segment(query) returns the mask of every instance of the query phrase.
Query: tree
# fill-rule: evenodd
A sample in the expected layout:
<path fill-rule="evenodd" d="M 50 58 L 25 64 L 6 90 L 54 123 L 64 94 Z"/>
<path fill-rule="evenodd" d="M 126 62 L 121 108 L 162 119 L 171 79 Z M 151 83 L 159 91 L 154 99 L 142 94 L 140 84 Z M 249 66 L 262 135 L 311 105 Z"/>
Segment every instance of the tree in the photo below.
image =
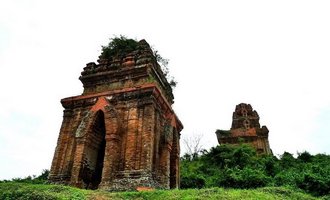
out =
<path fill-rule="evenodd" d="M 303 162 L 307 163 L 312 161 L 312 157 L 313 157 L 309 152 L 305 151 L 301 153 L 298 153 L 298 155 L 297 159 L 302 161 Z"/>
<path fill-rule="evenodd" d="M 193 160 L 194 159 L 197 158 L 200 153 L 204 150 L 202 145 L 201 142 L 203 135 L 199 134 L 198 135 L 194 135 L 190 137 L 183 138 L 182 140 L 184 145 L 186 149 L 187 154 L 191 156 Z"/>

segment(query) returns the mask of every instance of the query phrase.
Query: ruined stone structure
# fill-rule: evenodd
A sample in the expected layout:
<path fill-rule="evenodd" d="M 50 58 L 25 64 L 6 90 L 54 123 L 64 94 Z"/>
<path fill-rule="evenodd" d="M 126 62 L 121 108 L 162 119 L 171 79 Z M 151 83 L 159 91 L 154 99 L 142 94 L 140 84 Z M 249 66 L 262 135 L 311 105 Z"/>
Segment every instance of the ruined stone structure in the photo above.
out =
<path fill-rule="evenodd" d="M 133 190 L 139 187 L 160 188 L 179 188 L 179 155 L 180 149 L 179 142 L 180 132 L 183 126 L 171 107 L 174 99 L 171 88 L 154 56 L 150 46 L 144 39 L 138 42 L 138 49 L 120 57 L 112 59 L 99 59 L 98 64 L 88 63 L 81 74 L 80 79 L 84 87 L 83 95 L 65 98 L 61 100 L 64 111 L 63 119 L 51 168 L 49 178 L 49 182 L 66 184 L 82 188 L 114 190 Z"/>
<path fill-rule="evenodd" d="M 240 103 L 242 104 L 237 105 L 235 110 L 233 113 L 233 118 L 232 125 L 230 130 L 217 130 L 216 133 L 219 144 L 234 144 L 247 143 L 252 145 L 257 151 L 257 153 L 262 154 L 262 153 L 267 154 L 272 154 L 269 144 L 268 137 L 269 132 L 266 126 L 262 126 L 260 129 L 259 118 L 258 113 L 254 110 L 250 104 Z"/>

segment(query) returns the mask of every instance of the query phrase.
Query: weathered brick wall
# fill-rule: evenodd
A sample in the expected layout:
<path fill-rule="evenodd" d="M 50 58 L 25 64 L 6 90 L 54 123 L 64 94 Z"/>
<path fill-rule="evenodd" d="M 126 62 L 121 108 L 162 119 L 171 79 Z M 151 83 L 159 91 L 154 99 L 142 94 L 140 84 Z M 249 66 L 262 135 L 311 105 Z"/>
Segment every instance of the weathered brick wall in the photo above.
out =
<path fill-rule="evenodd" d="M 102 60 L 99 65 L 92 63 L 87 64 L 80 78 L 84 85 L 84 93 L 79 96 L 62 99 L 61 103 L 65 109 L 61 128 L 50 172 L 49 179 L 52 182 L 68 184 L 78 187 L 95 189 L 100 188 L 108 190 L 132 190 L 138 187 L 167 188 L 177 188 L 179 184 L 179 136 L 182 126 L 171 107 L 173 100 L 173 94 L 155 59 L 150 59 L 150 48 L 145 41 L 141 41 L 143 48 L 126 57 L 121 61 L 116 60 L 110 61 Z"/>
<path fill-rule="evenodd" d="M 250 104 L 240 103 L 242 104 L 237 105 L 233 114 L 233 118 L 231 130 L 216 132 L 219 144 L 239 144 L 242 142 L 249 144 L 256 149 L 257 153 L 263 154 L 272 154 L 269 144 L 268 137 L 269 132 L 266 126 L 260 127 L 259 118 L 258 113 L 254 110 Z"/>

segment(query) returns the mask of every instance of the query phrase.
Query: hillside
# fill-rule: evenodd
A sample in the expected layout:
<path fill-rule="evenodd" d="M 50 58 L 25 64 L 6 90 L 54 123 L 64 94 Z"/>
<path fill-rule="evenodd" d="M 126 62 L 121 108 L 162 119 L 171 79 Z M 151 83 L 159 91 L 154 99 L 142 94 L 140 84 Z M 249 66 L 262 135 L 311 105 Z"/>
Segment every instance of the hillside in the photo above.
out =
<path fill-rule="evenodd" d="M 8 182 L 6 183 L 0 183 L 0 200 L 4 199 L 9 200 L 13 199 L 17 200 L 22 199 L 44 200 L 67 199 L 95 199 L 99 200 L 110 199 L 144 199 L 161 200 L 165 199 L 169 200 L 173 199 L 226 199 L 276 199 L 323 199 L 321 198 L 317 198 L 299 191 L 282 187 L 270 187 L 255 189 L 243 190 L 245 189 L 227 189 L 219 188 L 197 189 L 175 190 L 162 190 L 139 192 L 121 192 L 113 193 L 102 191 L 84 190 L 66 186 L 56 185 L 36 184 L 22 183 Z"/>
<path fill-rule="evenodd" d="M 285 152 L 278 157 L 271 155 L 258 155 L 253 147 L 243 144 L 238 146 L 228 145 L 221 145 L 212 148 L 208 151 L 204 151 L 199 155 L 184 155 L 181 159 L 181 180 L 180 184 L 181 188 L 206 188 L 219 187 L 241 189 L 248 189 L 270 187 L 283 187 L 296 188 L 293 190 L 301 190 L 315 196 L 321 196 L 330 195 L 330 156 L 325 154 L 320 154 L 312 155 L 306 151 L 298 154 L 296 158 L 292 154 Z"/>

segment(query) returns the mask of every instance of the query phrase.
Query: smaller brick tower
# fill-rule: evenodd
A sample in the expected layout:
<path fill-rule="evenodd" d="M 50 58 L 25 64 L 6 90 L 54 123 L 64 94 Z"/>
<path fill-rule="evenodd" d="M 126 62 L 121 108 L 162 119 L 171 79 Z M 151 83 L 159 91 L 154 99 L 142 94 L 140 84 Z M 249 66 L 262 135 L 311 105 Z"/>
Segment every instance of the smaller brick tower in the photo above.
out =
<path fill-rule="evenodd" d="M 260 129 L 259 118 L 258 113 L 254 110 L 250 104 L 240 103 L 242 104 L 237 105 L 235 110 L 233 113 L 233 118 L 232 125 L 230 130 L 217 130 L 216 133 L 219 144 L 238 144 L 242 142 L 250 144 L 256 149 L 258 154 L 272 154 L 269 144 L 268 137 L 269 132 L 266 126 L 262 126 Z"/>
<path fill-rule="evenodd" d="M 171 87 L 161 69 L 149 45 L 145 40 L 141 40 L 134 49 L 109 58 L 100 58 L 97 63 L 88 63 L 81 74 L 80 79 L 84 86 L 84 90 L 82 95 L 62 99 L 61 103 L 64 108 L 63 120 L 56 147 L 49 176 L 49 182 L 66 184 L 82 188 L 113 190 L 133 190 L 139 187 L 161 188 L 166 189 L 179 187 L 179 155 L 180 149 L 179 142 L 180 132 L 183 126 L 171 107 L 174 98 Z"/>

